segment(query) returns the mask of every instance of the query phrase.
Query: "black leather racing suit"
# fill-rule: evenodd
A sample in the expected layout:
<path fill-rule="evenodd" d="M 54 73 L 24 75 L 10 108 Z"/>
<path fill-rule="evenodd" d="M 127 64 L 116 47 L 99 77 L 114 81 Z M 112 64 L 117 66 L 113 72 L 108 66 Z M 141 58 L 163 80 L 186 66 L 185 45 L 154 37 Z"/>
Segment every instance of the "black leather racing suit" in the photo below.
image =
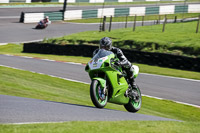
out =
<path fill-rule="evenodd" d="M 112 47 L 110 51 L 112 51 L 120 61 L 120 63 L 123 68 L 126 72 L 127 73 L 127 77 L 129 77 L 130 83 L 133 88 L 135 88 L 134 74 L 133 71 L 134 73 L 133 69 L 134 70 L 131 63 L 130 63 L 124 55 L 121 49 L 114 47 Z M 97 49 L 93 52 L 93 56 L 100 50 L 98 49 Z"/>

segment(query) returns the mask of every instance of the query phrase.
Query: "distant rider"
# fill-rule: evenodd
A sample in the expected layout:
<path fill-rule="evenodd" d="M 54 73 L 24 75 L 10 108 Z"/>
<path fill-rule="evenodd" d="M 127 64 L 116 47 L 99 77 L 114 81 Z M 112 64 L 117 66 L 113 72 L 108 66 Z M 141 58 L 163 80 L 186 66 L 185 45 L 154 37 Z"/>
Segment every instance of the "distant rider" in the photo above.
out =
<path fill-rule="evenodd" d="M 44 19 L 39 22 L 40 24 L 41 25 L 45 27 L 50 23 L 49 17 L 47 15 Z"/>
<path fill-rule="evenodd" d="M 111 51 L 115 54 L 120 61 L 117 65 L 121 65 L 124 70 L 125 70 L 130 81 L 130 84 L 133 89 L 136 89 L 137 88 L 135 83 L 134 76 L 134 70 L 133 72 L 134 68 L 133 69 L 132 65 L 127 59 L 124 55 L 121 49 L 117 48 L 112 46 L 112 42 L 110 38 L 109 37 L 105 37 L 101 39 L 100 42 L 100 49 L 103 49 Z M 98 49 L 97 49 L 93 52 L 93 56 L 100 50 Z"/>

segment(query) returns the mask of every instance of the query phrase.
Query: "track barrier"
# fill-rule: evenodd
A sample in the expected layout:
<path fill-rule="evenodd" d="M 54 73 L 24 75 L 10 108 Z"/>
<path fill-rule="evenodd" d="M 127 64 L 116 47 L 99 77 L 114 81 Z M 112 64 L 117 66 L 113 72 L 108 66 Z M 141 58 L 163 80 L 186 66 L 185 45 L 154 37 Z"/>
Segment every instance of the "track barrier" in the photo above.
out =
<path fill-rule="evenodd" d="M 169 54 L 159 53 L 143 52 L 134 50 L 122 49 L 123 53 L 127 57 L 129 61 L 139 63 L 164 67 L 179 69 L 186 70 L 195 71 L 200 72 L 200 58 L 195 58 L 191 57 L 181 56 Z M 33 43 L 25 43 L 23 48 L 23 52 L 30 53 L 50 54 L 61 55 L 81 56 L 87 57 L 91 57 L 93 53 L 94 50 L 98 48 L 98 46 L 84 45 L 57 45 L 51 44 Z"/>
<path fill-rule="evenodd" d="M 49 12 L 37 13 L 25 12 L 21 12 L 25 15 L 21 15 L 20 21 L 20 23 L 22 19 L 24 23 L 33 23 L 37 21 L 41 20 L 41 16 L 49 16 L 50 20 L 74 20 L 78 19 L 97 18 L 101 18 L 104 16 L 108 17 L 112 16 L 116 17 L 121 16 L 136 16 L 157 15 L 162 15 L 180 13 L 200 13 L 200 4 L 189 4 L 187 5 L 167 5 L 163 6 L 145 7 L 138 7 L 118 8 L 103 8 L 88 10 L 68 10 L 63 13 L 61 11 L 55 12 Z M 37 16 L 36 14 L 42 14 Z M 33 15 L 33 16 L 31 15 L 32 13 Z M 34 17 L 34 19 L 31 18 Z M 63 15 L 64 13 L 64 17 Z"/>

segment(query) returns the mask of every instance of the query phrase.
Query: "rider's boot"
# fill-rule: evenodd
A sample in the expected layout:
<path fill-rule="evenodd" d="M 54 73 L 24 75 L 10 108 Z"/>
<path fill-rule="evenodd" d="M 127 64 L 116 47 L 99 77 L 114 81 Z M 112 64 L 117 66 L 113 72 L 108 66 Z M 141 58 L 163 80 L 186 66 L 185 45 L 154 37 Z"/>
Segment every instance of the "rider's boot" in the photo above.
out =
<path fill-rule="evenodd" d="M 137 90 L 137 86 L 135 82 L 133 75 L 130 79 L 130 83 L 131 87 L 133 90 Z"/>
<path fill-rule="evenodd" d="M 135 101 L 137 101 L 138 97 L 137 86 L 134 79 L 134 68 L 130 65 L 132 64 L 129 65 L 130 67 L 126 69 L 127 75 L 129 78 L 128 77 L 130 86 L 126 91 L 125 96 L 130 98 L 134 100 Z"/>
<path fill-rule="evenodd" d="M 139 96 L 137 90 L 137 86 L 135 82 L 133 75 L 132 78 L 129 79 L 131 88 L 128 88 L 126 92 L 125 96 L 129 97 L 135 101 L 136 102 L 138 102 L 138 98 Z"/>

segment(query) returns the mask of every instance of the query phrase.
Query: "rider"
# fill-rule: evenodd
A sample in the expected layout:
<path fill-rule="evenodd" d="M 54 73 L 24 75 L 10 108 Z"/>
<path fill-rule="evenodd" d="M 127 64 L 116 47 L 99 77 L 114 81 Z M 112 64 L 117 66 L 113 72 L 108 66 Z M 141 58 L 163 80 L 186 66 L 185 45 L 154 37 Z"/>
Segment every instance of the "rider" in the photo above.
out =
<path fill-rule="evenodd" d="M 47 16 L 45 16 L 45 18 L 39 22 L 39 23 L 45 27 L 46 27 L 49 22 L 49 17 Z"/>
<path fill-rule="evenodd" d="M 43 21 L 46 23 L 49 22 L 49 18 L 50 17 L 46 16 Z"/>
<path fill-rule="evenodd" d="M 46 16 L 43 21 L 45 26 L 47 26 L 47 25 L 49 22 L 49 18 L 50 17 Z"/>
<path fill-rule="evenodd" d="M 124 55 L 122 51 L 120 50 L 122 49 L 117 48 L 112 46 L 112 42 L 110 38 L 109 37 L 105 37 L 101 39 L 100 42 L 100 49 L 103 49 L 111 51 L 115 54 L 120 61 L 121 62 L 116 63 L 119 65 L 121 65 L 126 72 L 128 77 L 130 81 L 131 86 L 134 90 L 135 89 L 137 88 L 135 83 L 134 76 L 134 70 L 133 72 L 134 68 L 133 69 L 132 65 L 127 59 Z M 93 56 L 100 50 L 98 49 L 97 49 L 93 52 Z"/>

